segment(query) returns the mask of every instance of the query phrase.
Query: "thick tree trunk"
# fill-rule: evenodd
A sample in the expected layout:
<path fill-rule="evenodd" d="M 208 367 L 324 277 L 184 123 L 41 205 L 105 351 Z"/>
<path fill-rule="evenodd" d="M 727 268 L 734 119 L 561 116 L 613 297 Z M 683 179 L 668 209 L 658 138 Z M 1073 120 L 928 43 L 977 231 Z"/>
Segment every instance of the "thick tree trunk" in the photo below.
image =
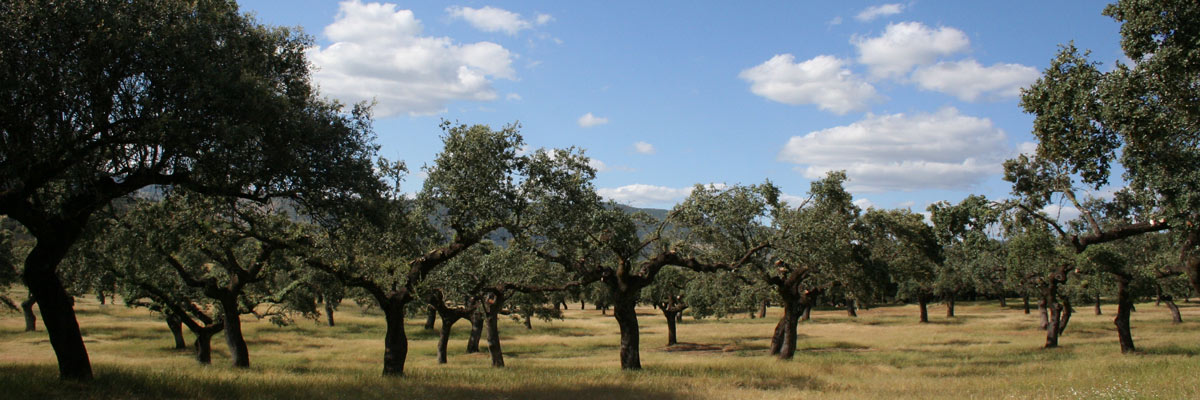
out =
<path fill-rule="evenodd" d="M 70 240 L 74 237 L 50 237 L 44 235 L 37 237 L 37 244 L 26 258 L 23 279 L 31 294 L 37 301 L 50 342 L 55 352 L 59 367 L 60 378 L 71 380 L 86 381 L 91 380 L 93 376 L 89 358 L 76 317 L 73 307 L 73 298 L 67 293 L 55 271 L 70 245 Z"/>
<path fill-rule="evenodd" d="M 803 306 L 794 301 L 789 302 L 785 299 L 784 315 L 782 320 L 783 326 L 783 332 L 781 344 L 779 352 L 779 359 L 784 360 L 789 360 L 793 358 L 796 351 L 798 335 L 798 326 L 800 310 Z"/>
<path fill-rule="evenodd" d="M 1062 314 L 1061 314 L 1059 322 L 1057 326 L 1057 334 L 1061 336 L 1068 324 L 1073 314 L 1074 310 L 1070 302 L 1069 298 L 1064 298 L 1061 303 Z"/>
<path fill-rule="evenodd" d="M 428 313 L 426 321 L 424 325 L 424 330 L 432 330 L 434 329 L 437 316 L 435 308 L 429 305 L 428 309 Z"/>
<path fill-rule="evenodd" d="M 918 297 L 918 303 L 920 315 L 919 323 L 927 323 L 929 322 L 928 318 L 927 299 L 922 297 Z"/>
<path fill-rule="evenodd" d="M 1057 285 L 1052 278 L 1051 282 L 1044 291 L 1044 300 L 1048 314 L 1048 320 L 1045 327 L 1046 333 L 1046 340 L 1044 348 L 1056 348 L 1058 344 L 1059 333 L 1061 328 L 1060 323 L 1064 306 L 1057 301 Z"/>
<path fill-rule="evenodd" d="M 1095 315 L 1102 315 L 1101 304 L 1101 298 L 1098 294 L 1095 298 L 1095 302 L 1094 309 Z"/>
<path fill-rule="evenodd" d="M 196 353 L 195 354 L 197 362 L 206 365 L 211 364 L 211 337 L 218 331 L 210 332 L 206 330 L 202 330 L 200 331 L 192 331 L 196 336 L 194 344 Z"/>
<path fill-rule="evenodd" d="M 1030 314 L 1031 310 L 1030 304 L 1030 300 L 1028 295 L 1024 295 L 1026 296 L 1023 296 L 1023 306 L 1024 314 Z"/>
<path fill-rule="evenodd" d="M 36 331 L 36 323 L 37 317 L 33 310 L 33 306 L 37 303 L 35 299 L 31 294 L 26 300 L 21 303 L 21 307 L 23 311 L 25 322 L 25 332 L 31 332 Z"/>
<path fill-rule="evenodd" d="M 472 327 L 467 343 L 466 353 L 471 354 L 480 352 L 479 342 L 480 342 L 482 332 L 484 328 L 484 318 L 482 312 L 474 312 L 470 319 Z"/>
<path fill-rule="evenodd" d="M 1135 348 L 1131 333 L 1130 316 L 1132 305 L 1132 301 L 1128 288 L 1130 281 L 1127 277 L 1117 276 L 1118 290 L 1118 310 L 1114 322 L 1117 328 L 1122 354 L 1134 352 Z"/>
<path fill-rule="evenodd" d="M 186 342 L 183 335 L 182 328 L 182 321 L 174 316 L 168 316 L 166 320 L 167 325 L 174 339 L 175 346 L 174 348 L 178 350 L 187 348 Z"/>
<path fill-rule="evenodd" d="M 783 344 L 786 327 L 786 312 L 785 315 L 781 317 L 774 330 L 769 354 L 773 356 L 779 355 Z"/>
<path fill-rule="evenodd" d="M 402 376 L 408 349 L 408 344 L 404 325 L 405 303 L 397 301 L 381 304 L 384 311 L 386 326 L 383 376 Z"/>
<path fill-rule="evenodd" d="M 767 309 L 770 303 L 766 300 L 762 300 L 759 304 L 758 313 L 758 318 L 764 318 L 766 317 Z"/>
<path fill-rule="evenodd" d="M 232 366 L 240 368 L 247 368 L 250 366 L 248 348 L 242 333 L 239 309 L 236 297 L 220 299 L 222 311 L 225 333 L 225 338 L 232 360 Z"/>
<path fill-rule="evenodd" d="M 459 317 L 452 315 L 442 314 L 441 317 L 442 323 L 440 331 L 439 340 L 437 346 L 437 359 L 439 364 L 443 364 L 447 363 L 447 354 L 448 342 L 452 331 L 451 331 L 453 324 L 459 320 Z"/>
<path fill-rule="evenodd" d="M 1040 329 L 1045 330 L 1049 324 L 1049 317 L 1048 310 L 1045 299 L 1041 299 L 1038 304 L 1038 309 L 1040 316 L 1041 322 L 1039 326 Z"/>
<path fill-rule="evenodd" d="M 495 310 L 488 310 L 485 322 L 488 338 L 489 352 L 491 356 L 492 366 L 501 368 L 505 366 L 504 362 L 500 336 L 498 328 L 498 312 L 499 306 L 495 305 Z"/>
<path fill-rule="evenodd" d="M 955 317 L 955 296 L 949 296 L 947 300 L 947 304 L 946 317 L 951 318 Z"/>
<path fill-rule="evenodd" d="M 677 327 L 676 318 L 679 313 L 678 311 L 672 311 L 670 307 L 664 307 L 662 311 L 667 321 L 668 333 L 668 346 L 672 346 L 677 344 Z"/>
<path fill-rule="evenodd" d="M 1162 295 L 1162 301 L 1166 304 L 1172 315 L 1172 323 L 1182 323 L 1181 313 L 1178 307 L 1174 301 L 1172 296 L 1168 295 Z"/>
<path fill-rule="evenodd" d="M 327 319 L 328 326 L 333 327 L 335 326 L 334 313 L 334 306 L 327 298 L 324 304 L 324 308 Z"/>
<path fill-rule="evenodd" d="M 641 370 L 640 357 L 640 335 L 636 313 L 637 293 L 635 292 L 616 296 L 617 300 L 614 306 L 614 314 L 620 329 L 620 359 L 622 369 L 631 370 Z"/>

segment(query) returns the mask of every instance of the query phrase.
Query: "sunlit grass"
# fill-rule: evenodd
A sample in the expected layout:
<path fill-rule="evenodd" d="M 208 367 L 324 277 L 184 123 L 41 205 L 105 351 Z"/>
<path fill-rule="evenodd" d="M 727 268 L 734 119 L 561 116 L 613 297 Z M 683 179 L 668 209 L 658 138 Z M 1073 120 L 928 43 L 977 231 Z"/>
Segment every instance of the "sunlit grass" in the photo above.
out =
<path fill-rule="evenodd" d="M 918 324 L 916 306 L 879 307 L 861 311 L 859 318 L 848 318 L 842 310 L 815 310 L 813 321 L 801 323 L 799 349 L 794 360 L 781 362 L 764 354 L 780 310 L 772 309 L 766 319 L 687 320 L 678 326 L 681 346 L 666 348 L 666 321 L 652 309 L 641 310 L 643 371 L 620 371 L 617 357 L 618 331 L 615 320 L 594 310 L 566 310 L 564 320 L 536 321 L 532 330 L 506 318 L 501 326 L 508 369 L 491 368 L 484 340 L 484 353 L 464 354 L 469 321 L 456 323 L 447 365 L 435 364 L 435 333 L 422 330 L 423 318 L 409 319 L 410 350 L 404 378 L 381 378 L 383 318 L 347 303 L 340 308 L 335 328 L 304 319 L 284 328 L 246 316 L 244 320 L 252 367 L 246 371 L 231 368 L 222 337 L 213 338 L 213 366 L 196 365 L 189 351 L 175 351 L 166 325 L 146 311 L 80 299 L 78 316 L 98 379 L 88 384 L 58 382 L 55 358 L 39 320 L 39 332 L 23 333 L 24 322 L 18 313 L 0 313 L 0 386 L 3 398 L 412 398 L 754 398 L 777 399 L 806 398 L 1199 398 L 1200 390 L 1195 378 L 1200 371 L 1200 305 L 1181 304 L 1186 323 L 1172 324 L 1166 308 L 1140 303 L 1132 318 L 1138 354 L 1120 355 L 1111 319 L 1115 307 L 1105 306 L 1105 315 L 1094 316 L 1090 307 L 1080 307 L 1057 349 L 1043 350 L 1044 333 L 1037 329 L 1037 315 L 991 303 L 960 302 L 956 318 L 944 318 L 941 306 L 931 308 L 931 324 Z"/>

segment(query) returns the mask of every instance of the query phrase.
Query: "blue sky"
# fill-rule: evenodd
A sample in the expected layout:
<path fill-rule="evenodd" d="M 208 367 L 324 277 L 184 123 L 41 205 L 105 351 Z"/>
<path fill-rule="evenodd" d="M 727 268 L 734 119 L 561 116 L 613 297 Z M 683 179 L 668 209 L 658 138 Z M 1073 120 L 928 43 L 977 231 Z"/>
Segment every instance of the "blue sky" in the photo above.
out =
<path fill-rule="evenodd" d="M 1104 4 L 1096 1 L 734 2 L 598 2 L 530 1 L 390 3 L 262 0 L 239 3 L 268 25 L 299 26 L 316 41 L 310 55 L 322 93 L 347 103 L 376 99 L 376 130 L 385 157 L 405 160 L 415 172 L 440 149 L 440 119 L 499 127 L 518 120 L 531 147 L 583 147 L 600 171 L 596 183 L 601 195 L 636 206 L 667 208 L 683 198 L 693 184 L 753 184 L 769 178 L 791 196 L 804 196 L 810 180 L 829 170 L 848 170 L 850 188 L 861 205 L 919 210 L 940 199 L 956 202 L 972 192 L 1004 198 L 1010 189 L 1001 179 L 1000 162 L 1030 148 L 1031 117 L 1018 109 L 1016 92 L 1038 77 L 1061 44 L 1073 40 L 1108 67 L 1121 58 L 1117 22 L 1100 14 Z M 417 189 L 422 174 L 414 172 L 407 187 Z"/>

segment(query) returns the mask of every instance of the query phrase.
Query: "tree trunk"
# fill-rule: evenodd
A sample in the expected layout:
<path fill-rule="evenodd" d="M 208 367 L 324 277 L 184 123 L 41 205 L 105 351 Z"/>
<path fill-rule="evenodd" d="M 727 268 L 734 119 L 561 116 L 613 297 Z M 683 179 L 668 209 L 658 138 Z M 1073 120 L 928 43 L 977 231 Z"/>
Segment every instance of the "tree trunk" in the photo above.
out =
<path fill-rule="evenodd" d="M 488 338 L 489 351 L 493 367 L 505 367 L 503 355 L 500 336 L 498 328 L 498 317 L 499 305 L 493 305 L 494 309 L 487 311 L 485 322 Z"/>
<path fill-rule="evenodd" d="M 408 349 L 407 337 L 404 326 L 405 303 L 397 301 L 381 303 L 385 316 L 386 326 L 383 376 L 402 376 Z"/>
<path fill-rule="evenodd" d="M 782 341 L 779 352 L 779 359 L 784 360 L 789 360 L 793 358 L 796 351 L 798 334 L 797 332 L 800 310 L 804 306 L 795 301 L 788 302 L 785 298 L 784 316 L 782 320 L 783 326 L 783 330 Z"/>
<path fill-rule="evenodd" d="M 67 293 L 55 271 L 71 243 L 73 237 L 50 237 L 41 234 L 37 239 L 37 243 L 26 259 L 23 279 L 31 294 L 37 301 L 48 336 L 58 362 L 61 379 L 87 381 L 93 378 L 90 362 L 73 307 L 73 298 Z"/>
<path fill-rule="evenodd" d="M 524 318 L 524 325 L 528 330 L 532 330 L 531 319 L 531 315 L 525 315 Z"/>
<path fill-rule="evenodd" d="M 1121 353 L 1126 354 L 1135 351 L 1135 348 L 1131 333 L 1130 318 L 1130 314 L 1132 306 L 1132 302 L 1129 291 L 1130 278 L 1117 275 L 1118 291 L 1118 310 L 1114 322 L 1117 328 L 1121 349 Z"/>
<path fill-rule="evenodd" d="M 1049 315 L 1046 327 L 1046 340 L 1044 348 L 1056 348 L 1058 345 L 1058 340 L 1060 329 L 1060 323 L 1064 307 L 1057 300 L 1057 283 L 1053 277 L 1051 281 L 1044 290 L 1044 300 Z"/>
<path fill-rule="evenodd" d="M 484 326 L 484 320 L 482 312 L 474 312 L 470 319 L 472 327 L 467 343 L 466 353 L 471 354 L 480 352 L 479 343 Z"/>
<path fill-rule="evenodd" d="M 1102 315 L 1101 304 L 1101 298 L 1098 294 L 1095 298 L 1095 302 L 1094 309 L 1095 315 Z"/>
<path fill-rule="evenodd" d="M 334 313 L 334 307 L 332 303 L 327 299 L 324 303 L 324 307 L 327 319 L 328 326 L 333 327 L 335 326 Z"/>
<path fill-rule="evenodd" d="M 452 327 L 459 319 L 459 317 L 455 315 L 442 314 L 441 317 L 442 323 L 440 331 L 439 340 L 437 346 L 437 359 L 439 364 L 443 364 L 447 363 L 447 349 Z"/>
<path fill-rule="evenodd" d="M 1031 309 L 1030 306 L 1029 296 L 1025 295 L 1024 297 L 1023 295 L 1023 306 L 1024 314 L 1030 314 Z"/>
<path fill-rule="evenodd" d="M 1049 324 L 1049 317 L 1046 303 L 1045 299 L 1041 299 L 1038 304 L 1038 309 L 1040 316 L 1041 322 L 1038 328 L 1045 330 Z"/>
<path fill-rule="evenodd" d="M 855 301 L 848 298 L 845 301 L 845 302 L 848 317 L 857 317 Z"/>
<path fill-rule="evenodd" d="M 424 327 L 425 330 L 433 330 L 435 326 L 436 318 L 437 316 L 435 308 L 429 305 L 428 309 L 428 313 L 426 321 Z"/>
<path fill-rule="evenodd" d="M 1172 323 L 1182 323 L 1181 313 L 1178 307 L 1174 301 L 1172 296 L 1167 295 L 1162 296 L 1162 301 L 1165 303 L 1172 314 Z"/>
<path fill-rule="evenodd" d="M 233 367 L 244 368 L 248 368 L 250 364 L 247 345 L 244 339 L 241 327 L 240 315 L 236 296 L 220 300 L 223 317 L 225 333 L 225 338 L 232 360 Z"/>
<path fill-rule="evenodd" d="M 770 347 L 770 355 L 775 356 L 779 355 L 783 344 L 785 333 L 786 315 L 781 317 L 774 330 Z"/>
<path fill-rule="evenodd" d="M 1069 322 L 1073 314 L 1074 310 L 1070 302 L 1069 297 L 1065 297 L 1061 302 L 1062 314 L 1060 318 L 1059 322 L 1057 326 L 1057 334 L 1061 336 Z"/>
<path fill-rule="evenodd" d="M 951 318 L 955 317 L 955 296 L 949 296 L 947 300 L 947 304 L 946 317 Z"/>
<path fill-rule="evenodd" d="M 1004 295 L 1000 295 L 1002 296 L 999 298 L 1000 307 L 1003 308 L 1007 308 L 1007 301 L 1005 296 Z"/>
<path fill-rule="evenodd" d="M 918 303 L 920 315 L 919 323 L 928 323 L 928 314 L 927 305 L 928 301 L 923 297 L 918 297 Z"/>
<path fill-rule="evenodd" d="M 211 364 L 211 338 L 217 331 L 211 332 L 207 330 L 193 331 L 196 336 L 194 344 L 196 353 L 196 360 L 201 364 L 207 365 Z"/>
<path fill-rule="evenodd" d="M 637 291 L 632 291 L 635 293 L 618 295 L 614 309 L 614 315 L 619 325 L 621 338 L 620 343 L 620 359 L 622 369 L 631 370 L 641 370 L 640 357 L 639 328 L 635 310 L 637 302 Z"/>
<path fill-rule="evenodd" d="M 800 319 L 804 321 L 809 321 L 811 318 L 811 312 L 813 305 L 811 301 L 803 304 L 803 309 L 802 314 Z"/>
<path fill-rule="evenodd" d="M 175 350 L 186 349 L 187 347 L 182 330 L 182 322 L 180 319 L 173 316 L 168 316 L 166 320 L 167 325 L 174 339 L 175 346 Z"/>
<path fill-rule="evenodd" d="M 31 332 L 36 331 L 36 323 L 37 317 L 33 310 L 33 306 L 37 303 L 35 299 L 31 294 L 26 300 L 21 303 L 21 308 L 22 308 L 25 320 L 25 332 Z"/>
<path fill-rule="evenodd" d="M 678 311 L 674 311 L 669 307 L 663 307 L 662 311 L 667 321 L 668 333 L 668 346 L 672 346 L 677 344 L 677 327 L 676 318 L 679 313 Z"/>
<path fill-rule="evenodd" d="M 767 310 L 769 303 L 767 300 L 763 300 L 759 303 L 758 314 L 758 318 L 765 318 Z"/>

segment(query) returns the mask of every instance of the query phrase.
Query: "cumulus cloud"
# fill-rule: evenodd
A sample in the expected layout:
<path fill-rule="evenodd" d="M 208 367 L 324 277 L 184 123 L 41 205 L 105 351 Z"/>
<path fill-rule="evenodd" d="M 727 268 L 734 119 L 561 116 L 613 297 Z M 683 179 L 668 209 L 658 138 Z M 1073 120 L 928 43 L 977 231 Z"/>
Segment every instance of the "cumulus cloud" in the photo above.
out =
<path fill-rule="evenodd" d="M 455 6 L 445 8 L 450 17 L 464 20 L 478 30 L 486 32 L 503 32 L 509 35 L 516 35 L 519 31 L 532 28 L 532 23 L 524 19 L 517 13 L 502 9 L 488 6 L 477 9 L 469 7 Z M 543 24 L 550 19 L 543 21 L 543 17 L 552 18 L 548 15 L 542 14 L 536 17 L 539 24 Z"/>
<path fill-rule="evenodd" d="M 954 62 L 939 62 L 934 65 L 919 67 L 912 73 L 912 78 L 920 88 L 949 94 L 965 101 L 973 102 L 983 97 L 990 98 L 1015 97 L 1019 95 L 1021 88 L 1031 85 L 1040 75 L 1039 71 L 1033 67 L 1017 64 L 1002 64 L 998 63 L 988 67 L 984 67 L 976 61 L 968 59 Z"/>
<path fill-rule="evenodd" d="M 1063 206 L 1056 204 L 1048 204 L 1041 209 L 1041 211 L 1061 222 L 1065 222 L 1077 219 L 1081 216 L 1080 210 L 1072 206 Z"/>
<path fill-rule="evenodd" d="M 825 54 L 797 64 L 792 54 L 781 54 L 757 66 L 741 71 L 738 77 L 751 83 L 751 91 L 755 94 L 777 102 L 793 105 L 814 104 L 820 109 L 841 115 L 851 111 L 861 111 L 866 109 L 869 103 L 878 98 L 875 88 L 846 69 L 844 60 Z"/>
<path fill-rule="evenodd" d="M 492 101 L 499 97 L 492 87 L 493 79 L 515 79 L 512 64 L 513 55 L 502 46 L 491 42 L 457 43 L 450 38 L 421 36 L 422 25 L 410 10 L 397 10 L 395 4 L 365 3 L 356 0 L 341 2 L 334 22 L 323 30 L 332 43 L 326 47 L 314 46 L 308 50 L 308 57 L 314 68 L 314 77 L 323 94 L 347 102 L 376 101 L 375 114 L 381 118 L 400 114 L 429 115 L 444 111 L 449 102 L 457 100 Z"/>
<path fill-rule="evenodd" d="M 579 118 L 577 122 L 580 127 L 588 128 L 609 123 L 609 119 L 605 117 L 598 117 L 594 115 L 590 112 L 589 112 Z"/>
<path fill-rule="evenodd" d="M 792 137 L 777 156 L 780 161 L 798 164 L 797 170 L 810 179 L 818 179 L 833 170 L 846 170 L 849 180 L 848 189 L 864 192 L 929 189 L 965 189 L 1000 171 L 1000 163 L 1011 151 L 1005 143 L 1005 134 L 988 119 L 962 115 L 956 108 L 944 108 L 934 113 L 875 115 L 868 115 L 858 122 Z"/>
<path fill-rule="evenodd" d="M 875 205 L 871 200 L 864 198 L 853 200 L 852 203 L 860 209 L 865 210 L 869 209 L 875 206 Z"/>
<path fill-rule="evenodd" d="M 864 22 L 870 21 L 882 16 L 893 15 L 902 12 L 904 5 L 902 4 L 895 3 L 891 4 L 886 4 L 868 7 L 855 16 L 855 19 Z"/>
<path fill-rule="evenodd" d="M 596 193 L 605 198 L 623 204 L 639 207 L 655 206 L 660 207 L 668 207 L 681 201 L 691 193 L 694 187 L 675 188 L 642 184 L 634 184 L 613 188 L 598 188 Z M 708 185 L 722 190 L 726 185 L 718 183 Z"/>
<path fill-rule="evenodd" d="M 634 148 L 638 153 L 650 155 L 655 153 L 656 151 L 655 147 L 651 144 L 643 141 L 639 141 L 634 143 Z"/>
<path fill-rule="evenodd" d="M 914 66 L 931 64 L 939 57 L 961 52 L 967 50 L 969 43 L 968 35 L 957 29 L 949 27 L 930 28 L 917 22 L 890 23 L 881 36 L 868 38 L 855 37 L 852 41 L 859 53 L 859 62 L 868 66 L 871 75 L 876 78 L 899 78 L 905 76 Z"/>

